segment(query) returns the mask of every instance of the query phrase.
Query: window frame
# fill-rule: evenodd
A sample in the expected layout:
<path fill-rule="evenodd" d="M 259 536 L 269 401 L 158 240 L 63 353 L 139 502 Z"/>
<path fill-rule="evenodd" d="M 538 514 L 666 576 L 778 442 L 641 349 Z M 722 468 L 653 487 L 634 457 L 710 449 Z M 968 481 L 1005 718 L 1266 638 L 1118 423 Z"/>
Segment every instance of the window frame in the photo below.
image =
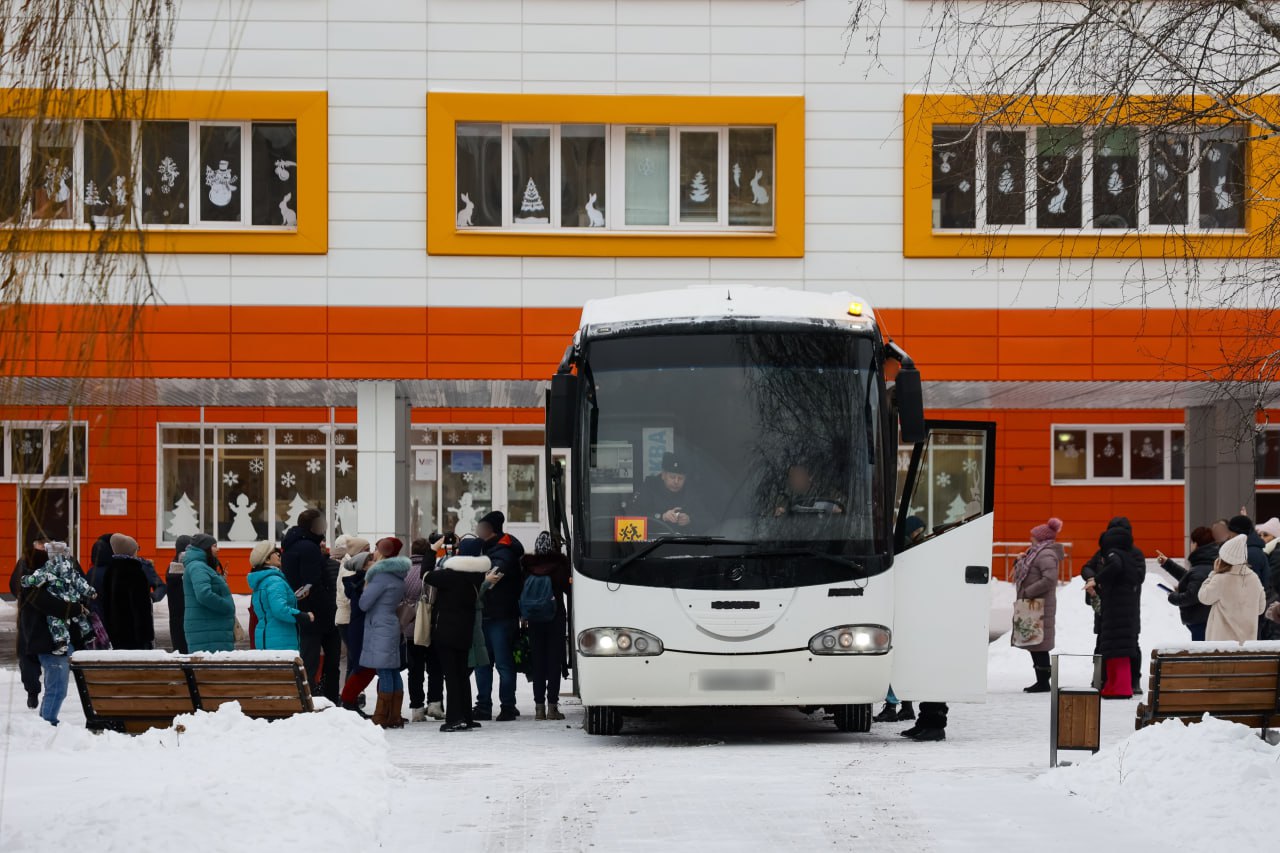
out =
<path fill-rule="evenodd" d="M 75 91 L 55 95 L 68 103 L 45 108 L 66 113 L 64 120 L 75 123 L 75 137 L 71 220 L 34 220 L 31 251 L 80 252 L 138 252 L 143 238 L 149 253 L 290 254 L 325 254 L 328 249 L 328 99 L 326 91 L 201 91 L 173 90 L 120 99 L 118 93 Z M 242 173 L 251 173 L 253 123 L 295 123 L 297 130 L 297 162 L 305 165 L 298 170 L 297 226 L 252 225 L 252 175 L 240 175 L 241 215 L 239 223 L 201 222 L 198 207 L 204 175 L 188 167 L 189 204 L 195 205 L 188 225 L 142 224 L 141 194 L 135 186 L 130 205 L 131 221 L 104 239 L 103 234 L 83 224 L 84 121 L 130 121 L 130 143 L 136 170 L 140 121 L 178 121 L 190 124 L 188 166 L 198 161 L 200 125 L 239 125 L 241 129 Z M 7 119 L 26 122 L 22 135 L 21 175 L 29 175 L 34 153 L 31 120 L 40 113 L 41 94 L 32 90 L 0 90 L 0 115 Z M 139 104 L 146 104 L 146 113 L 139 112 Z"/>
<path fill-rule="evenodd" d="M 0 483 L 13 484 L 25 487 L 62 486 L 78 486 L 89 482 L 90 459 L 89 454 L 89 425 L 87 420 L 76 419 L 68 420 L 11 420 L 0 422 L 0 452 L 4 453 L 0 464 Z M 43 429 L 41 468 L 40 473 L 18 473 L 13 470 L 12 463 L 13 431 L 20 429 Z M 68 428 L 72 430 L 70 441 L 67 476 L 49 475 L 53 429 Z M 83 473 L 77 476 L 74 455 L 77 450 L 74 434 L 76 428 L 83 429 L 85 437 L 83 452 L 84 456 Z"/>
<path fill-rule="evenodd" d="M 1185 484 L 1186 430 L 1184 423 L 1160 423 L 1100 424 L 1052 424 L 1050 431 L 1049 454 L 1050 484 L 1054 486 L 1181 486 Z M 1132 477 L 1131 460 L 1132 436 L 1133 432 L 1160 432 L 1164 434 L 1163 478 L 1158 479 L 1136 479 Z M 1055 463 L 1056 441 L 1057 433 L 1065 431 L 1086 433 L 1085 446 L 1082 451 L 1086 458 L 1086 477 L 1078 479 L 1063 479 L 1058 477 Z M 1093 474 L 1094 435 L 1106 433 L 1122 433 L 1123 438 L 1120 450 L 1123 461 L 1123 475 L 1118 477 L 1098 477 Z M 1171 475 L 1173 468 L 1172 433 L 1183 432 L 1184 476 L 1175 480 Z"/>
<path fill-rule="evenodd" d="M 1163 226 L 1145 231 L 1122 229 L 1045 229 L 1036 234 L 1022 226 L 998 226 L 979 232 L 969 229 L 933 229 L 932 177 L 934 127 L 970 126 L 987 114 L 991 101 L 960 95 L 904 95 L 904 164 L 903 173 L 904 257 L 919 258 L 1204 258 L 1268 257 L 1275 252 L 1265 236 L 1280 214 L 1280 139 L 1271 139 L 1249 124 L 1244 127 L 1244 229 L 1189 230 L 1187 226 Z M 1021 98 L 1000 115 L 999 126 L 1010 129 L 1049 125 L 1083 126 L 1109 106 L 1115 124 L 1151 125 L 1147 117 L 1169 106 L 1161 100 L 1136 96 L 1118 105 L 1096 95 L 1044 95 Z M 1280 120 L 1280 96 L 1262 96 L 1249 102 L 1263 115 Z M 1205 118 L 1195 128 L 1205 132 L 1230 123 L 1227 111 L 1220 110 L 1221 120 Z M 1188 99 L 1188 106 L 1210 116 L 1215 105 L 1207 99 Z M 1141 207 L 1149 210 L 1149 198 Z M 1198 216 L 1198 205 L 1190 213 Z"/>
<path fill-rule="evenodd" d="M 445 179 L 456 183 L 456 126 L 462 122 L 503 125 L 503 222 L 507 221 L 509 183 L 508 126 L 552 126 L 558 141 L 560 126 L 572 124 L 606 125 L 607 173 L 606 228 L 567 228 L 558 226 L 560 211 L 555 207 L 553 226 L 456 228 L 456 194 L 428 193 L 427 253 L 451 255 L 634 257 L 802 257 L 804 253 L 804 98 L 800 96 L 755 96 L 539 95 L 427 92 L 427 174 L 451 176 Z M 703 223 L 678 223 L 678 205 L 668 210 L 668 227 L 625 225 L 625 171 L 619 159 L 626 157 L 623 135 L 627 126 L 668 126 L 676 138 L 681 130 L 708 129 L 720 132 L 720 185 L 722 230 L 708 230 Z M 773 127 L 774 133 L 772 202 L 773 226 L 728 226 L 727 133 L 730 127 Z M 559 200 L 559 145 L 552 146 L 553 196 Z M 679 171 L 678 139 L 670 139 L 673 174 Z M 672 177 L 672 202 L 678 198 L 678 178 Z"/>

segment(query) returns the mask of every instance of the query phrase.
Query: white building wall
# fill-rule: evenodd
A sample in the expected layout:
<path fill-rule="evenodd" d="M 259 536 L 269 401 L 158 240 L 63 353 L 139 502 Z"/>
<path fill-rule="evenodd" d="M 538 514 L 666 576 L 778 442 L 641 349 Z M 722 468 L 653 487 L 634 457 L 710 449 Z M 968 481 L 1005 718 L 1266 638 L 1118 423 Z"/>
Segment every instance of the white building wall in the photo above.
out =
<path fill-rule="evenodd" d="M 1133 294 L 1118 283 L 1134 273 L 1129 262 L 1090 262 L 905 259 L 902 255 L 902 100 L 906 92 L 921 91 L 936 47 L 927 25 L 931 4 L 917 0 L 888 0 L 877 45 L 845 37 L 850 4 L 839 0 L 330 0 L 185 0 L 180 6 L 169 84 L 174 88 L 327 90 L 329 94 L 329 254 L 321 256 L 188 255 L 164 257 L 159 264 L 159 293 L 169 304 L 289 304 L 441 306 L 577 306 L 589 298 L 727 280 L 768 283 L 820 291 L 853 289 L 878 306 L 989 307 L 1111 306 L 1125 303 Z M 426 192 L 444 182 L 452 193 L 453 175 L 428 176 L 425 165 L 425 96 L 428 89 L 484 92 L 804 95 L 806 102 L 806 255 L 799 259 L 429 257 L 425 250 Z M 1157 307 L 1186 299 L 1166 287 L 1150 296 Z"/>

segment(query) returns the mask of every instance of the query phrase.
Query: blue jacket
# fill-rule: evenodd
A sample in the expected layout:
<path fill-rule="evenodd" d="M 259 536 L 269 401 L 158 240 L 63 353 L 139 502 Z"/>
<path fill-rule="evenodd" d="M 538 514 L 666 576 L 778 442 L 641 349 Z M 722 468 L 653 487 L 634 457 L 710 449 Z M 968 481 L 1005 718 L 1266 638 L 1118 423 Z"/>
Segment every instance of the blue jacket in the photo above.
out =
<path fill-rule="evenodd" d="M 209 565 L 208 556 L 205 551 L 191 545 L 182 557 L 184 568 L 183 580 L 185 607 L 184 614 L 184 630 L 189 651 L 230 651 L 234 649 L 235 604 L 225 579 Z"/>
<path fill-rule="evenodd" d="M 247 581 L 252 593 L 252 608 L 257 617 L 257 623 L 254 634 L 255 648 L 265 650 L 299 650 L 298 625 L 305 617 L 296 606 L 296 599 L 282 571 L 272 566 L 249 572 Z"/>
<path fill-rule="evenodd" d="M 366 574 L 365 587 L 358 602 L 365 615 L 363 646 L 360 657 L 360 666 L 375 669 L 400 669 L 400 648 L 402 633 L 396 609 L 404 597 L 405 577 L 412 567 L 407 557 L 393 557 L 381 560 L 372 566 Z"/>

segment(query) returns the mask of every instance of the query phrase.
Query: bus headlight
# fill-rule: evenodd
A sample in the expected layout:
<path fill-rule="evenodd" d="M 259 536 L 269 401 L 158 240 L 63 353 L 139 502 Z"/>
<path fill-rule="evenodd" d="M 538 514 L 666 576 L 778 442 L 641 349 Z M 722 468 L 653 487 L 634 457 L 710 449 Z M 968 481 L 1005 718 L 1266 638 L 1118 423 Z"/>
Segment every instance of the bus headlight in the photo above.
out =
<path fill-rule="evenodd" d="M 891 649 L 891 632 L 887 627 L 876 625 L 847 625 L 829 629 L 814 636 L 809 643 L 809 648 L 812 653 L 822 655 L 883 655 Z"/>
<path fill-rule="evenodd" d="M 585 656 L 655 656 L 663 653 L 663 644 L 657 637 L 646 632 L 627 628 L 593 628 L 582 631 L 578 636 L 578 651 Z"/>

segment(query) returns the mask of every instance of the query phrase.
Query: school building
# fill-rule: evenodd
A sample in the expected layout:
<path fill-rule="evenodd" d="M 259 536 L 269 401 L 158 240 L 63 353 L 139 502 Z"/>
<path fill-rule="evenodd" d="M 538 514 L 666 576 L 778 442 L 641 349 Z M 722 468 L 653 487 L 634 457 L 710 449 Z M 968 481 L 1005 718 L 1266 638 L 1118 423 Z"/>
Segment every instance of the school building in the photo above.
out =
<path fill-rule="evenodd" d="M 521 537 L 545 527 L 542 395 L 589 298 L 735 282 L 858 294 L 921 367 L 932 415 L 998 422 L 996 538 L 1017 543 L 1049 515 L 1061 516 L 1079 563 L 1112 515 L 1129 515 L 1141 547 L 1182 555 L 1187 528 L 1254 501 L 1264 517 L 1280 508 L 1280 435 L 1254 403 L 1219 400 L 1221 368 L 1252 342 L 1261 312 L 1227 302 L 1203 302 L 1177 278 L 1188 245 L 1211 263 L 1245 263 L 1268 214 L 1250 204 L 1280 143 L 1227 124 L 1163 138 L 1072 125 L 1073 92 L 1055 93 L 1008 127 L 971 134 L 969 103 L 924 73 L 934 46 L 923 34 L 929 3 L 888 2 L 876 63 L 862 40 L 846 41 L 847 4 L 830 0 L 437 0 L 221 2 L 189 0 L 182 5 L 164 89 L 145 115 L 121 115 L 107 98 L 85 98 L 79 120 L 34 133 L 19 92 L 1 92 L 0 160 L 45 170 L 50 179 L 30 202 L 58 226 L 48 251 L 70 259 L 94 248 L 94 227 L 120 216 L 144 229 L 156 296 L 139 309 L 72 304 L 56 295 L 9 317 L 0 477 L 0 564 L 8 566 L 37 531 L 70 538 L 83 560 L 100 533 L 128 532 L 160 563 L 181 533 L 214 533 L 240 592 L 251 542 L 281 534 L 307 506 L 327 512 L 333 533 L 447 530 L 502 507 Z M 132 169 L 139 176 L 130 199 L 106 191 Z M 389 437 L 409 419 L 408 453 Z"/>

